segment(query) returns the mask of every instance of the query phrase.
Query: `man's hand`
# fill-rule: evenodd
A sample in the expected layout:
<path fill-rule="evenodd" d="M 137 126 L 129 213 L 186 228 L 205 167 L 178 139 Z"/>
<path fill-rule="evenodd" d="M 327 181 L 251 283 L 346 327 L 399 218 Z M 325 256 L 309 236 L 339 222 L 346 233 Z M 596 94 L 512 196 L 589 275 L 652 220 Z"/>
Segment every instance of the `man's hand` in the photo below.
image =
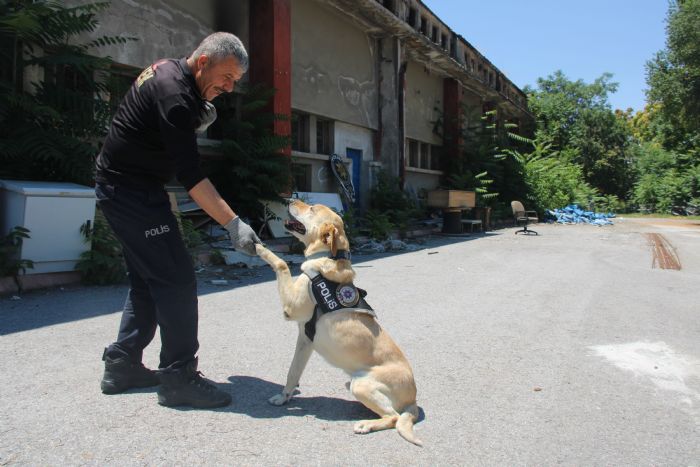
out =
<path fill-rule="evenodd" d="M 240 219 L 241 218 L 237 216 L 223 227 L 229 232 L 231 241 L 235 249 L 244 253 L 250 256 L 256 256 L 256 251 L 255 244 L 263 244 L 251 227 Z"/>
<path fill-rule="evenodd" d="M 206 100 L 200 110 L 199 117 L 199 124 L 195 131 L 197 133 L 202 133 L 206 132 L 207 128 L 216 120 L 217 114 L 215 106 Z"/>

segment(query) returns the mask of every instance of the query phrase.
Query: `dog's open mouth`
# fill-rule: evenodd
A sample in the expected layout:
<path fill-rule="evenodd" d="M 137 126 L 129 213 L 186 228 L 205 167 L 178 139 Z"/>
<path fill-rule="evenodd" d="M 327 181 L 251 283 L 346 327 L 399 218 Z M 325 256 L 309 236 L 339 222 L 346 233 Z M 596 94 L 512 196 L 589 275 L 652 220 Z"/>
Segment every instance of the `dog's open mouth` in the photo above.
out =
<path fill-rule="evenodd" d="M 286 220 L 284 224 L 285 228 L 289 231 L 296 232 L 302 235 L 304 235 L 306 232 L 305 226 L 300 222 L 294 219 L 289 219 L 291 220 Z"/>

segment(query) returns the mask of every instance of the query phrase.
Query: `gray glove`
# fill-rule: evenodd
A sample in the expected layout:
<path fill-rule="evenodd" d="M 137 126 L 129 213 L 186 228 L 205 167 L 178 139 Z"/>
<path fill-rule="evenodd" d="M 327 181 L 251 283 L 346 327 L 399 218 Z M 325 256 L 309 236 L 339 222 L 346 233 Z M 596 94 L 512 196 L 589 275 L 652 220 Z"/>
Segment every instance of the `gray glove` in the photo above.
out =
<path fill-rule="evenodd" d="M 205 100 L 204 104 L 200 110 L 199 117 L 199 124 L 197 128 L 195 128 L 195 133 L 202 133 L 206 132 L 207 128 L 216 120 L 217 116 L 216 107 L 211 103 Z"/>
<path fill-rule="evenodd" d="M 250 256 L 256 256 L 255 244 L 258 243 L 263 244 L 251 227 L 237 216 L 223 227 L 229 232 L 231 241 L 235 249 Z"/>

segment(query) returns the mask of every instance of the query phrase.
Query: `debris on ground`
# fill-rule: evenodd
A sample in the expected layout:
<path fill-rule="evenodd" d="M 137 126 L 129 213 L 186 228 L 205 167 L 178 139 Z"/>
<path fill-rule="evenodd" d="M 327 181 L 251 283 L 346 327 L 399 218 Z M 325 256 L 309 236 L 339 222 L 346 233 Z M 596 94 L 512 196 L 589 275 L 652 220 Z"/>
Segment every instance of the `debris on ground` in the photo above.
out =
<path fill-rule="evenodd" d="M 372 240 L 367 243 L 361 245 L 357 247 L 356 251 L 360 253 L 382 253 L 386 251 L 386 249 L 382 243 Z"/>
<path fill-rule="evenodd" d="M 356 250 L 359 253 L 371 254 L 372 253 L 381 253 L 391 251 L 414 251 L 421 248 L 421 246 L 413 243 L 408 243 L 400 240 L 392 239 L 391 239 L 380 242 L 372 240 L 357 247 Z"/>
<path fill-rule="evenodd" d="M 579 224 L 583 223 L 600 226 L 607 225 L 612 225 L 613 223 L 610 219 L 615 217 L 615 213 L 597 213 L 590 211 L 585 211 L 575 204 L 571 204 L 561 209 L 547 210 L 545 212 L 547 221 L 551 222 L 555 222 L 563 224 Z"/>

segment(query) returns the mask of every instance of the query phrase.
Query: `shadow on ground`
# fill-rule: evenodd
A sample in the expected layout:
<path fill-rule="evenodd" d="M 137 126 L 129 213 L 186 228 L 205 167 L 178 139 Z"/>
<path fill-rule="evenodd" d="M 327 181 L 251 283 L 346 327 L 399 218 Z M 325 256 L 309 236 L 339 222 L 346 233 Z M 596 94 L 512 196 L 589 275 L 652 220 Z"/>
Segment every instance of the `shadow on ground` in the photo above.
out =
<path fill-rule="evenodd" d="M 238 375 L 228 377 L 229 383 L 217 384 L 217 387 L 232 394 L 233 402 L 229 406 L 212 410 L 235 413 L 258 419 L 273 419 L 287 417 L 299 417 L 312 416 L 318 419 L 329 421 L 345 421 L 349 422 L 377 418 L 376 414 L 357 401 L 334 397 L 319 396 L 305 397 L 300 393 L 296 394 L 289 402 L 282 406 L 275 406 L 267 402 L 269 398 L 282 392 L 284 386 L 255 377 Z M 425 417 L 423 409 L 419 407 L 419 417 L 417 423 L 422 421 Z M 185 407 L 173 408 L 181 411 L 202 410 Z M 352 397 L 349 392 L 347 397 Z"/>
<path fill-rule="evenodd" d="M 0 297 L 0 336 L 110 314 L 121 311 L 129 287 L 125 284 L 106 286 L 74 286 L 34 291 L 24 294 L 20 300 L 13 300 L 8 297 Z M 354 254 L 352 263 L 361 269 L 364 263 L 378 259 L 409 253 L 436 254 L 436 249 L 442 246 L 474 240 L 500 234 L 496 232 L 455 237 L 437 236 L 429 238 L 417 251 L 395 251 L 372 254 Z M 202 296 L 214 293 L 221 293 L 241 287 L 275 280 L 275 273 L 267 265 L 247 270 L 236 279 L 223 286 L 214 285 L 201 279 L 198 285 L 198 295 Z M 291 269 L 292 275 L 296 277 L 300 272 L 300 265 L 296 264 Z"/>

